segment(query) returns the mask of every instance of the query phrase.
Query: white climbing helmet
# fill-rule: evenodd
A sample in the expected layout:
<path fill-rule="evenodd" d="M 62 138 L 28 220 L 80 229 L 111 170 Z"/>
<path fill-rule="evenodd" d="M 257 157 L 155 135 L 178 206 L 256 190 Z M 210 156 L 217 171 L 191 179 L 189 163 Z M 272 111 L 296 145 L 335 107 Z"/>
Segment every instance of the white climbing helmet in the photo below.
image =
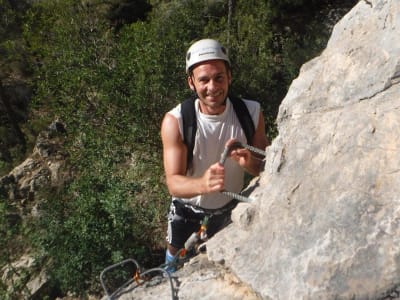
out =
<path fill-rule="evenodd" d="M 188 50 L 186 56 L 186 73 L 188 73 L 190 68 L 194 65 L 198 63 L 210 60 L 218 59 L 226 61 L 230 66 L 230 61 L 227 55 L 227 51 L 218 41 L 211 39 L 203 39 L 194 43 Z"/>

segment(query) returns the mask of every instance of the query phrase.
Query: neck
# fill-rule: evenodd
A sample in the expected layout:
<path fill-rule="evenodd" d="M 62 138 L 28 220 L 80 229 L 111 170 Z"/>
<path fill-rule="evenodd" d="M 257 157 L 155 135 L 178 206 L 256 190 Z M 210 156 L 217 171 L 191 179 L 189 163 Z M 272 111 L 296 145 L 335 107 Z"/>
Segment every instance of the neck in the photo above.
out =
<path fill-rule="evenodd" d="M 201 113 L 209 115 L 219 115 L 223 113 L 225 111 L 226 107 L 226 98 L 224 102 L 222 102 L 224 103 L 217 106 L 207 105 L 205 105 L 200 99 L 199 104 L 199 109 Z"/>

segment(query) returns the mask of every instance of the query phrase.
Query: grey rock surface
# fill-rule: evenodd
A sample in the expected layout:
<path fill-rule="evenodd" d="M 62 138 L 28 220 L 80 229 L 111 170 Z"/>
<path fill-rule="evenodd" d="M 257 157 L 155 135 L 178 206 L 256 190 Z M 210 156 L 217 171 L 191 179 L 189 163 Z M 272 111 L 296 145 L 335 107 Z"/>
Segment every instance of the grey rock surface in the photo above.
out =
<path fill-rule="evenodd" d="M 159 276 L 155 276 L 151 280 L 140 285 L 133 283 L 115 298 L 122 300 L 127 300 L 144 299 L 149 300 L 172 299 L 188 300 L 197 299 L 202 299 L 211 300 L 215 299 L 224 300 L 258 300 L 260 299 L 247 285 L 242 282 L 233 274 L 222 266 L 209 261 L 205 254 L 200 254 L 189 261 L 186 265 L 171 276 L 172 280 L 172 286 L 167 278 Z M 105 296 L 103 300 L 108 299 Z"/>
<path fill-rule="evenodd" d="M 278 117 L 279 135 L 267 150 L 266 166 L 254 195 L 257 199 L 251 226 L 237 222 L 210 241 L 208 246 L 210 260 L 223 262 L 244 282 L 248 283 L 262 299 L 383 299 L 391 296 L 400 284 L 400 175 L 400 1 L 360 1 L 357 6 L 336 25 L 326 49 L 321 55 L 303 66 L 299 76 L 292 84 L 280 108 Z"/>
<path fill-rule="evenodd" d="M 264 173 L 254 181 L 251 196 L 255 201 L 250 204 L 241 204 L 233 211 L 232 224 L 207 242 L 207 257 L 198 257 L 174 275 L 177 283 L 176 299 L 256 299 L 291 300 L 349 299 L 399 299 L 400 287 L 400 53 L 400 0 L 365 0 L 358 3 L 335 27 L 327 47 L 323 53 L 303 66 L 298 77 L 293 82 L 282 104 L 277 118 L 279 134 L 267 151 Z M 130 293 L 130 299 L 170 299 L 169 286 L 165 283 L 153 288 L 143 289 L 141 294 Z"/>

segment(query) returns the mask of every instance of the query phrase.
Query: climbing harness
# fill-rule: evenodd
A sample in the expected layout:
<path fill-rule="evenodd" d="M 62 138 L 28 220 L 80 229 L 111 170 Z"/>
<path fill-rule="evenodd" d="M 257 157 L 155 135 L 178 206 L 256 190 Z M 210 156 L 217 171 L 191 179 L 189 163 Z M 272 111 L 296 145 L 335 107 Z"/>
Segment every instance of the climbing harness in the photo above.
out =
<path fill-rule="evenodd" d="M 135 259 L 127 259 L 107 267 L 101 272 L 100 277 L 101 284 L 107 296 L 108 300 L 114 299 L 123 293 L 123 290 L 135 282 L 135 285 L 129 289 L 132 290 L 155 278 L 155 276 L 149 276 L 155 273 L 162 274 L 162 278 L 167 278 L 169 281 L 171 289 L 172 300 L 176 299 L 175 297 L 176 291 L 173 284 L 171 274 L 166 270 L 172 267 L 176 269 L 180 267 L 192 257 L 196 246 L 199 242 L 207 240 L 207 236 L 206 232 L 209 219 L 209 215 L 206 214 L 201 223 L 200 229 L 192 234 L 185 243 L 183 248 L 178 251 L 170 262 L 162 264 L 158 267 L 149 269 L 143 272 Z M 106 281 L 106 273 L 130 263 L 135 266 L 135 271 L 132 277 L 115 290 L 112 292 L 107 288 Z M 254 153 L 265 156 L 266 152 L 249 145 L 239 142 L 234 142 L 226 147 L 220 157 L 219 163 L 223 166 L 231 150 L 239 148 L 244 148 Z M 252 202 L 252 199 L 237 193 L 226 191 L 220 191 L 224 194 L 239 201 L 246 202 Z"/>
<path fill-rule="evenodd" d="M 172 260 L 167 263 L 161 265 L 160 267 L 169 270 L 175 270 L 182 266 L 194 256 L 196 251 L 196 247 L 199 242 L 207 240 L 207 233 L 206 233 L 209 217 L 205 216 L 201 223 L 200 229 L 197 231 L 192 233 L 190 237 L 186 241 L 183 248 L 179 249 L 177 253 L 174 256 Z"/>
<path fill-rule="evenodd" d="M 192 234 L 185 243 L 184 246 L 183 256 L 184 254 L 185 256 L 187 252 L 192 250 L 195 246 L 200 240 L 204 240 L 203 241 L 207 239 L 207 235 L 206 233 L 208 221 L 209 216 L 205 216 L 203 220 L 199 230 L 196 232 L 192 233 Z"/>

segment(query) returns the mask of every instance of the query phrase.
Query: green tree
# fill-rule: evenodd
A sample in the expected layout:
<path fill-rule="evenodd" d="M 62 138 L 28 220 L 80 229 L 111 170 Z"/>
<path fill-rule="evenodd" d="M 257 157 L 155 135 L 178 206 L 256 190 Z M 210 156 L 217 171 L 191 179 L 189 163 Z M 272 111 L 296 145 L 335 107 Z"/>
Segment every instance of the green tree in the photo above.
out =
<path fill-rule="evenodd" d="M 184 60 L 185 51 L 194 40 L 207 37 L 216 38 L 228 45 L 233 64 L 234 80 L 233 87 L 235 94 L 261 101 L 266 117 L 270 137 L 275 136 L 274 121 L 279 104 L 302 62 L 321 52 L 330 30 L 320 23 L 325 10 L 317 1 L 296 0 L 276 1 L 194 1 L 136 1 L 70 0 L 60 1 L 45 0 L 32 2 L 32 6 L 25 11 L 23 29 L 26 55 L 33 72 L 34 97 L 31 107 L 30 128 L 42 128 L 55 118 L 63 121 L 67 132 L 64 138 L 71 178 L 64 188 L 41 191 L 40 220 L 30 228 L 35 231 L 33 242 L 53 281 L 63 292 L 72 291 L 76 293 L 99 292 L 98 275 L 103 268 L 124 258 L 134 257 L 150 267 L 162 261 L 156 253 L 164 247 L 165 215 L 169 201 L 163 179 L 159 128 L 163 114 L 190 94 L 186 84 Z M 142 7 L 135 18 L 123 18 L 122 8 L 133 3 Z M 1 240 L 11 240 L 10 231 L 2 231 Z M 8 214 L 9 207 L 0 207 L 0 213 Z M 325 0 L 324 5 L 336 2 Z"/>
<path fill-rule="evenodd" d="M 52 191 L 53 197 L 49 194 L 41 207 L 41 216 L 35 241 L 40 252 L 48 263 L 47 268 L 54 282 L 65 292 L 70 290 L 78 294 L 99 290 L 98 276 L 102 268 L 126 257 L 136 257 L 146 264 L 154 263 L 154 252 L 162 243 L 161 230 L 167 203 L 160 177 L 161 171 L 158 139 L 158 125 L 160 121 L 159 92 L 162 88 L 158 64 L 150 64 L 158 61 L 160 53 L 156 47 L 141 47 L 155 42 L 148 35 L 151 29 L 143 27 L 140 22 L 130 25 L 128 30 L 123 30 L 115 37 L 106 17 L 109 7 L 100 1 L 92 1 L 88 4 L 72 0 L 68 1 L 42 1 L 33 5 L 30 11 L 25 33 L 35 62 L 36 96 L 34 100 L 34 108 L 39 111 L 46 111 L 49 119 L 60 118 L 66 125 L 67 132 L 65 146 L 68 153 L 68 163 L 75 176 L 62 191 Z"/>
<path fill-rule="evenodd" d="M 24 157 L 29 146 L 29 142 L 24 130 L 24 123 L 26 119 L 26 99 L 22 99 L 15 91 L 17 85 L 20 91 L 24 88 L 25 92 L 29 90 L 27 86 L 21 81 L 29 74 L 22 48 L 21 31 L 20 25 L 22 18 L 22 12 L 26 7 L 25 2 L 16 3 L 5 0 L 0 0 L 0 105 L 0 175 L 4 174 L 11 169 L 16 161 L 21 161 Z"/>

